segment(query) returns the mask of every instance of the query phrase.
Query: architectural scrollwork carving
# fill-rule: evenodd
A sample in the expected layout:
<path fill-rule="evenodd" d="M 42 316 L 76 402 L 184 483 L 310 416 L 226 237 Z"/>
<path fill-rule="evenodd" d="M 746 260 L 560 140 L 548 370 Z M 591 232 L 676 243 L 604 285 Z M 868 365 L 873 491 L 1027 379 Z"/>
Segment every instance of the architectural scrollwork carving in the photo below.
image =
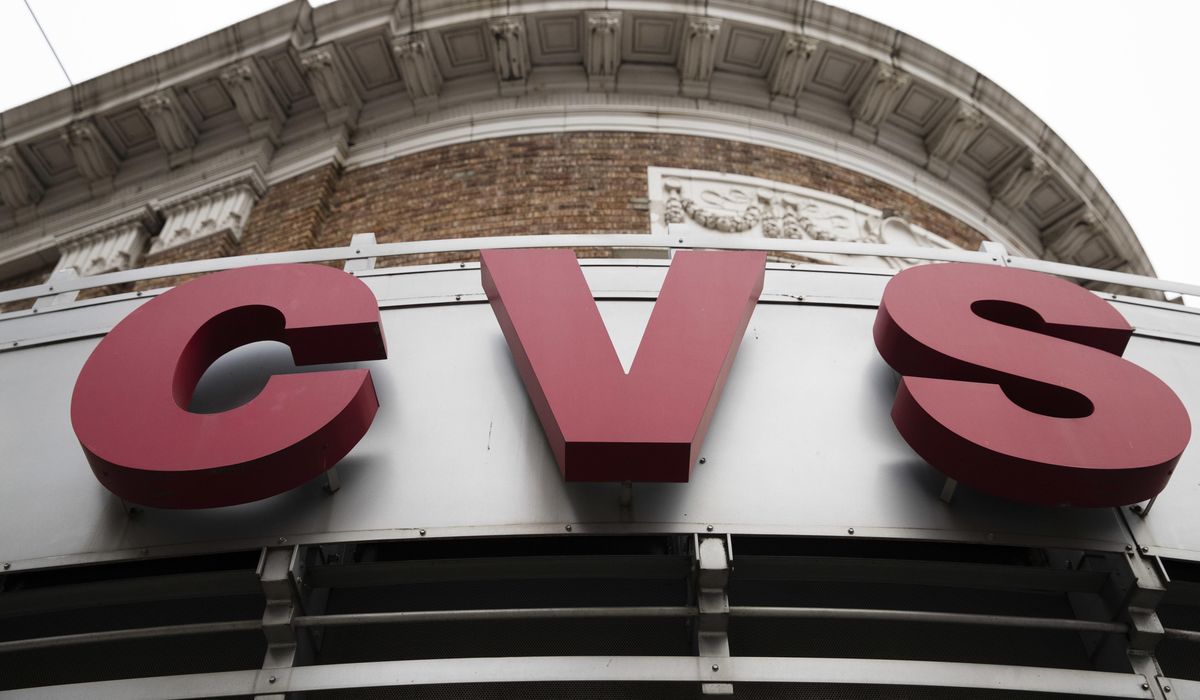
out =
<path fill-rule="evenodd" d="M 945 115 L 925 138 L 926 147 L 930 158 L 930 167 L 943 176 L 948 175 L 948 170 L 985 127 L 986 122 L 980 110 L 967 103 L 958 101 Z"/>
<path fill-rule="evenodd" d="M 1026 151 L 997 173 L 990 186 L 992 196 L 1010 208 L 1015 209 L 1023 205 L 1036 188 L 1046 179 L 1050 172 L 1049 164 L 1041 157 L 1031 151 Z"/>
<path fill-rule="evenodd" d="M 142 98 L 139 104 L 142 111 L 150 122 L 160 145 L 168 154 L 183 152 L 194 147 L 197 137 L 197 129 L 191 118 L 181 104 L 172 88 L 168 88 Z"/>
<path fill-rule="evenodd" d="M 531 63 L 524 21 L 522 17 L 505 17 L 491 20 L 488 26 L 493 39 L 493 50 L 495 67 L 498 77 L 503 81 L 522 81 L 528 78 Z"/>
<path fill-rule="evenodd" d="M 245 59 L 223 70 L 220 76 L 221 81 L 233 100 L 236 111 L 255 137 L 265 136 L 276 139 L 285 117 L 282 108 L 271 91 L 253 59 Z"/>
<path fill-rule="evenodd" d="M 801 35 L 789 34 L 784 37 L 770 71 L 768 79 L 771 94 L 794 99 L 799 95 L 810 76 L 813 66 L 812 59 L 818 47 L 817 42 Z"/>
<path fill-rule="evenodd" d="M 443 80 L 430 46 L 427 36 L 422 33 L 397 38 L 393 44 L 393 49 L 402 76 L 410 97 L 415 101 L 426 100 L 437 96 Z"/>
<path fill-rule="evenodd" d="M 711 77 L 713 70 L 717 41 L 722 25 L 722 20 L 709 17 L 689 16 L 685 21 L 684 30 L 677 65 L 682 83 L 682 90 L 685 95 L 698 96 L 707 94 L 707 84 Z"/>
<path fill-rule="evenodd" d="M 855 121 L 876 129 L 895 108 L 905 89 L 912 81 L 911 76 L 884 62 L 876 62 L 860 87 L 855 93 L 850 103 L 850 111 Z"/>
<path fill-rule="evenodd" d="M 44 194 L 44 188 L 22 157 L 16 147 L 11 145 L 0 148 L 0 199 L 10 207 L 17 208 L 36 204 Z"/>
<path fill-rule="evenodd" d="M 331 123 L 340 123 L 353 122 L 361 106 L 361 100 L 349 80 L 341 59 L 333 45 L 324 45 L 300 54 L 300 61 L 305 73 L 309 87 L 313 92 L 322 110 Z"/>
<path fill-rule="evenodd" d="M 72 231 L 58 237 L 60 256 L 54 271 L 72 269 L 82 277 L 130 269 L 138 265 L 145 251 L 147 242 L 158 222 L 158 218 L 149 207 L 142 207 L 129 213 L 82 230 Z"/>
<path fill-rule="evenodd" d="M 253 206 L 265 188 L 260 178 L 243 176 L 215 184 L 200 191 L 194 191 L 161 204 L 165 221 L 159 234 L 151 244 L 150 252 L 155 253 L 205 237 L 217 235 L 227 235 L 239 241 Z"/>
<path fill-rule="evenodd" d="M 711 172 L 651 167 L 649 171 L 652 231 L 667 234 L 669 225 L 682 226 L 704 231 L 757 237 L 888 244 L 953 248 L 951 243 L 896 216 L 841 197 L 769 180 Z M 908 261 L 859 256 L 817 255 L 812 257 L 829 262 L 861 265 L 865 263 L 894 268 L 905 265 Z"/>
<path fill-rule="evenodd" d="M 585 58 L 584 62 L 588 75 L 590 85 L 596 87 L 611 88 L 614 83 L 621 59 L 620 41 L 621 31 L 621 16 L 619 12 L 596 11 L 586 13 L 587 29 Z"/>
<path fill-rule="evenodd" d="M 94 123 L 89 120 L 74 123 L 67 127 L 61 138 L 70 152 L 80 174 L 84 179 L 94 182 L 112 178 L 118 170 L 118 159 L 112 148 Z"/>

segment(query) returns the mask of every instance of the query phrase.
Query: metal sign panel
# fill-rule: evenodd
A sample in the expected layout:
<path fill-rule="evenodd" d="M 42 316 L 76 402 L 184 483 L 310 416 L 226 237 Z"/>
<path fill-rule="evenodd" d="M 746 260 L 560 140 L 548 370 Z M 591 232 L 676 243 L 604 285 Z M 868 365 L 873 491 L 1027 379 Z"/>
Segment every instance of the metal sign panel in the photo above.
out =
<path fill-rule="evenodd" d="M 381 406 L 370 432 L 339 465 L 341 491 L 327 495 L 321 479 L 260 502 L 198 511 L 145 510 L 135 517 L 93 478 L 69 424 L 69 399 L 79 370 L 99 339 L 95 336 L 72 338 L 59 321 L 66 313 L 87 331 L 104 327 L 143 301 L 132 296 L 90 306 L 0 320 L 0 336 L 19 343 L 0 355 L 0 446 L 6 456 L 0 503 L 0 558 L 17 569 L 87 561 L 240 548 L 268 544 L 492 534 L 704 531 L 710 523 L 724 532 L 859 537 L 889 537 L 1122 550 L 1131 540 L 1120 509 L 1074 509 L 1022 505 L 960 487 L 950 504 L 939 499 L 945 478 L 918 458 L 896 432 L 889 417 L 897 379 L 875 351 L 870 335 L 879 293 L 888 277 L 839 270 L 771 269 L 718 405 L 689 484 L 634 484 L 631 504 L 622 506 L 621 484 L 564 483 L 496 320 L 481 291 L 478 268 L 380 271 L 365 278 L 380 299 L 389 352 L 388 360 L 340 365 L 371 368 Z M 665 269 L 660 262 L 584 265 L 619 354 L 636 345 Z M 1131 520 L 1140 543 L 1200 560 L 1200 523 L 1194 505 L 1200 495 L 1200 458 L 1190 449 L 1147 520 Z M 1179 394 L 1193 416 L 1200 416 L 1200 345 L 1135 335 L 1125 356 L 1159 376 Z M 276 346 L 248 346 L 209 373 L 248 373 L 289 363 Z M 1200 317 L 1178 312 L 1178 336 L 1200 336 Z"/>

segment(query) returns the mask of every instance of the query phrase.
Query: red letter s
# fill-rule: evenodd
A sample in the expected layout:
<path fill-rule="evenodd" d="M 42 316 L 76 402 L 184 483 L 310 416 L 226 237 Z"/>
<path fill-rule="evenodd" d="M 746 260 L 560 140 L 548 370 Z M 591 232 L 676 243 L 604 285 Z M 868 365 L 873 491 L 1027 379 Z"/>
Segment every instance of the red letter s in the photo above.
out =
<path fill-rule="evenodd" d="M 200 376 L 215 359 L 239 345 L 262 340 L 279 340 L 289 345 L 297 365 L 386 358 L 386 351 L 377 302 L 365 284 L 339 270 L 315 265 L 271 265 L 223 271 L 194 280 L 162 294 L 131 313 L 101 341 L 82 369 L 75 386 L 71 410 L 72 425 L 96 476 L 108 489 L 130 502 L 165 508 L 198 508 L 238 504 L 263 498 L 291 489 L 332 467 L 363 437 L 379 406 L 368 369 L 357 369 L 273 376 L 257 397 L 242 406 L 217 414 L 195 414 L 186 410 Z"/>
<path fill-rule="evenodd" d="M 902 436 L 926 461 L 949 476 L 982 491 L 1024 502 L 1046 505 L 1115 506 L 1151 498 L 1165 486 L 1191 435 L 1187 411 L 1172 390 L 1151 373 L 1120 357 L 1133 331 L 1116 310 L 1084 289 L 1048 275 L 1009 268 L 964 264 L 918 266 L 901 272 L 886 287 L 874 327 L 874 341 L 883 358 L 903 376 L 892 411 L 893 420 Z"/>

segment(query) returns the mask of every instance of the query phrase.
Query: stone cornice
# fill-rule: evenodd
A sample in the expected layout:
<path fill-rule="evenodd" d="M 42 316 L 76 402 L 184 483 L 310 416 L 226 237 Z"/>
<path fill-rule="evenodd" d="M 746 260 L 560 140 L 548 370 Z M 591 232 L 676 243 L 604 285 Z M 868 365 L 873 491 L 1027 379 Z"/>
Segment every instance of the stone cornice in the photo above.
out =
<path fill-rule="evenodd" d="M 899 158 L 926 179 L 976 213 L 972 217 L 1008 231 L 1036 255 L 1048 245 L 1062 216 L 1081 208 L 1097 215 L 1089 234 L 1107 240 L 1113 253 L 1104 259 L 1140 274 L 1154 274 L 1129 224 L 1086 166 L 1038 117 L 984 76 L 927 44 L 872 21 L 817 2 L 719 0 L 704 5 L 703 14 L 689 1 L 517 0 L 501 5 L 473 0 L 345 0 L 313 9 L 297 0 L 210 35 L 0 115 L 0 148 L 16 148 L 28 164 L 10 178 L 9 197 L 47 217 L 69 209 L 80 212 L 79 196 L 63 197 L 73 182 L 101 182 L 94 206 L 104 210 L 107 192 L 162 178 L 152 159 L 176 168 L 184 157 L 204 159 L 222 139 L 231 146 L 265 140 L 286 152 L 317 152 L 311 145 L 289 142 L 292 122 L 324 113 L 328 129 L 364 131 L 352 140 L 373 150 L 371 134 L 391 130 L 369 115 L 388 114 L 394 122 L 422 115 L 431 124 L 500 95 L 604 91 L 620 103 L 649 99 L 667 106 L 691 96 L 694 109 L 754 113 L 763 123 L 778 117 L 794 131 L 836 135 L 838 152 L 854 152 L 852 167 L 875 177 Z M 151 110 L 155 143 L 124 145 L 112 118 L 129 109 Z M 0 229 L 0 264 L 29 241 Z M 70 162 L 41 162 L 51 138 L 69 146 Z M 664 36 L 664 46 L 639 46 L 632 36 Z M 663 31 L 636 34 L 640 22 L 658 22 Z M 841 73 L 821 66 L 826 55 L 841 61 Z M 360 100 L 364 126 L 356 124 Z M 748 46 L 770 47 L 755 55 Z M 917 103 L 934 106 L 918 114 Z"/>

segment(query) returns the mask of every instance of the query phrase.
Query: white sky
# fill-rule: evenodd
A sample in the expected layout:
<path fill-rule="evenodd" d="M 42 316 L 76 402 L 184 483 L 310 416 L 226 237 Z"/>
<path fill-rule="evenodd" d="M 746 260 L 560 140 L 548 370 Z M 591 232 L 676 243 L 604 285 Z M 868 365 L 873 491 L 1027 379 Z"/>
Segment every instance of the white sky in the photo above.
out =
<path fill-rule="evenodd" d="M 1200 284 L 1200 240 L 1188 201 L 1200 197 L 1200 131 L 1192 125 L 1200 114 L 1200 93 L 1194 79 L 1200 63 L 1192 46 L 1200 12 L 1200 3 L 1146 0 L 1136 3 L 1111 0 L 825 0 L 916 36 L 979 70 L 1028 106 L 1070 145 L 1099 178 L 1138 233 L 1160 278 Z M 72 79 L 78 83 L 219 29 L 278 5 L 278 0 L 207 0 L 198 3 L 169 0 L 29 0 Z M 0 0 L 0 111 L 68 86 L 22 0 Z"/>

